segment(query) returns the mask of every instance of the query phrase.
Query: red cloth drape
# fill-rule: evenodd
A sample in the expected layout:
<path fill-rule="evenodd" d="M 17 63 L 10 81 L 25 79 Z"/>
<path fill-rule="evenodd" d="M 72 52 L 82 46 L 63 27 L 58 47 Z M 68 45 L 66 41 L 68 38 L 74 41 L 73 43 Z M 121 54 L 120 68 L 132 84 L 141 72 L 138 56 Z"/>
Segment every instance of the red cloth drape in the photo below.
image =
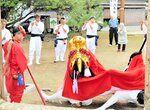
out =
<path fill-rule="evenodd" d="M 108 70 L 105 69 L 95 57 L 91 52 L 89 55 L 90 56 L 89 61 L 90 62 L 89 67 L 93 72 L 95 75 L 94 77 L 86 78 L 79 78 L 78 81 L 78 94 L 74 94 L 72 90 L 72 87 L 73 81 L 70 76 L 73 70 L 72 69 L 70 66 L 70 59 L 68 60 L 67 69 L 64 81 L 63 94 L 61 94 L 65 97 L 73 99 L 83 101 L 81 100 L 86 100 L 92 98 L 101 94 L 108 90 L 113 86 L 118 87 L 122 89 L 132 90 L 143 89 L 144 89 L 144 82 L 145 66 L 143 62 L 142 55 L 138 55 L 134 57 L 132 59 L 128 69 L 125 72 L 112 69 Z"/>

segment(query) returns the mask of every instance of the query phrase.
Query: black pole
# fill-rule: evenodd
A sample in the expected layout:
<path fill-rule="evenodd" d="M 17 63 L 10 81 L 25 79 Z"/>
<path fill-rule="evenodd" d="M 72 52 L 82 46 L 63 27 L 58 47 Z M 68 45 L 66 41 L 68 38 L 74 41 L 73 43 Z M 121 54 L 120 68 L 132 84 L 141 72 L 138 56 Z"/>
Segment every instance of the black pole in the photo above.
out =
<path fill-rule="evenodd" d="M 142 53 L 142 50 L 147 40 L 146 36 L 144 40 L 144 41 L 139 51 L 139 53 Z"/>

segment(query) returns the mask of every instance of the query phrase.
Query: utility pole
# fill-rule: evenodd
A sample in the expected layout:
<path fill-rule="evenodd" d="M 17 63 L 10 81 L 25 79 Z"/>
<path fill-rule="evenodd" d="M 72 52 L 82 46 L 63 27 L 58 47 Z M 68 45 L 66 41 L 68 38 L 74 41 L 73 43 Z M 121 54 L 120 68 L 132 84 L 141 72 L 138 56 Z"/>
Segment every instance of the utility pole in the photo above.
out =
<path fill-rule="evenodd" d="M 1 26 L 2 28 L 1 23 L 1 6 L 0 9 L 0 98 L 4 98 L 4 81 L 3 77 L 2 64 L 2 33 Z"/>
<path fill-rule="evenodd" d="M 148 24 L 148 28 L 147 26 L 148 30 L 147 35 L 147 40 L 146 55 L 146 70 L 145 73 L 146 71 L 145 76 L 145 97 L 144 95 L 145 99 L 145 107 L 149 106 L 150 107 L 149 103 L 150 105 L 150 0 L 148 2 L 148 18 L 147 16 Z M 147 110 L 149 109 L 144 109 Z"/>
<path fill-rule="evenodd" d="M 124 0 L 120 0 L 120 23 L 124 23 Z"/>

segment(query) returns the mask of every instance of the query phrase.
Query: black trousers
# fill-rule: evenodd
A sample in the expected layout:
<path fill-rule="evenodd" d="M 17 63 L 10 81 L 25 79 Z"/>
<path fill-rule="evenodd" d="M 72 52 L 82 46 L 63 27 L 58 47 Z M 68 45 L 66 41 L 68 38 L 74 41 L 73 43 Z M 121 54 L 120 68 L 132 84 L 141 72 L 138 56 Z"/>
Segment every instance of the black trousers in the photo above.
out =
<path fill-rule="evenodd" d="M 126 44 L 122 44 L 122 51 L 125 51 Z M 121 46 L 121 44 L 118 44 L 118 50 L 120 50 Z"/>
<path fill-rule="evenodd" d="M 112 28 L 112 26 L 109 30 L 109 44 L 112 45 L 113 41 L 113 35 L 115 38 L 115 43 L 117 46 L 118 42 L 118 32 L 117 34 L 118 28 L 116 27 L 117 28 Z"/>

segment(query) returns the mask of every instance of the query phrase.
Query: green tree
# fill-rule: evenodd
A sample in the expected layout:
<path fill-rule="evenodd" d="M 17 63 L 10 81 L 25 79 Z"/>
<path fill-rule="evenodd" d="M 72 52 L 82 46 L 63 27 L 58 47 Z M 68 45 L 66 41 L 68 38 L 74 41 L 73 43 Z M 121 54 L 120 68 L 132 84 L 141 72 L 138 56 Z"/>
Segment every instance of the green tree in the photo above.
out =
<path fill-rule="evenodd" d="M 80 28 L 83 24 L 85 22 L 89 19 L 90 16 L 94 16 L 98 19 L 96 20 L 100 20 L 100 18 L 102 15 L 102 9 L 101 4 L 102 0 L 84 0 L 78 1 L 80 0 L 75 0 L 71 3 L 71 7 L 72 11 L 71 9 L 68 13 L 68 15 L 70 18 L 68 22 L 68 23 L 70 26 L 75 28 L 76 29 L 78 30 L 76 31 L 80 30 Z"/>
<path fill-rule="evenodd" d="M 11 19 L 19 20 L 23 18 L 22 16 L 22 12 L 26 9 L 32 6 L 33 8 L 33 10 L 31 11 L 43 10 L 50 11 L 48 10 L 53 10 L 57 12 L 58 14 L 58 15 L 67 17 L 68 18 L 68 22 L 69 26 L 76 28 L 78 30 L 79 30 L 83 23 L 88 20 L 90 16 L 94 16 L 99 20 L 102 14 L 102 11 L 101 2 L 106 1 L 108 0 L 2 0 L 2 2 L 0 2 L 0 6 L 2 7 L 2 15 L 4 15 L 3 18 L 8 18 L 6 19 L 13 17 L 10 15 L 16 15 Z M 17 14 L 15 13 L 20 12 Z M 20 10 L 22 11 L 17 11 Z"/>
<path fill-rule="evenodd" d="M 1 2 L 0 1 L 1 10 L 2 18 L 9 19 L 9 18 L 16 19 L 22 17 L 22 14 L 24 10 L 28 8 L 30 2 L 29 1 L 31 0 L 0 0 Z M 14 15 L 15 13 L 15 16 L 10 16 L 13 15 Z M 16 18 L 13 18 L 14 17 Z"/>
<path fill-rule="evenodd" d="M 39 9 L 40 8 L 44 10 L 53 10 L 57 11 L 58 15 L 67 17 L 68 18 L 68 22 L 69 26 L 71 26 L 74 30 L 79 31 L 80 28 L 84 22 L 88 20 L 90 16 L 94 16 L 99 20 L 102 14 L 102 11 L 101 2 L 106 1 L 108 0 L 47 0 L 43 1 L 39 0 L 36 0 L 36 2 L 34 2 L 33 6 Z"/>

